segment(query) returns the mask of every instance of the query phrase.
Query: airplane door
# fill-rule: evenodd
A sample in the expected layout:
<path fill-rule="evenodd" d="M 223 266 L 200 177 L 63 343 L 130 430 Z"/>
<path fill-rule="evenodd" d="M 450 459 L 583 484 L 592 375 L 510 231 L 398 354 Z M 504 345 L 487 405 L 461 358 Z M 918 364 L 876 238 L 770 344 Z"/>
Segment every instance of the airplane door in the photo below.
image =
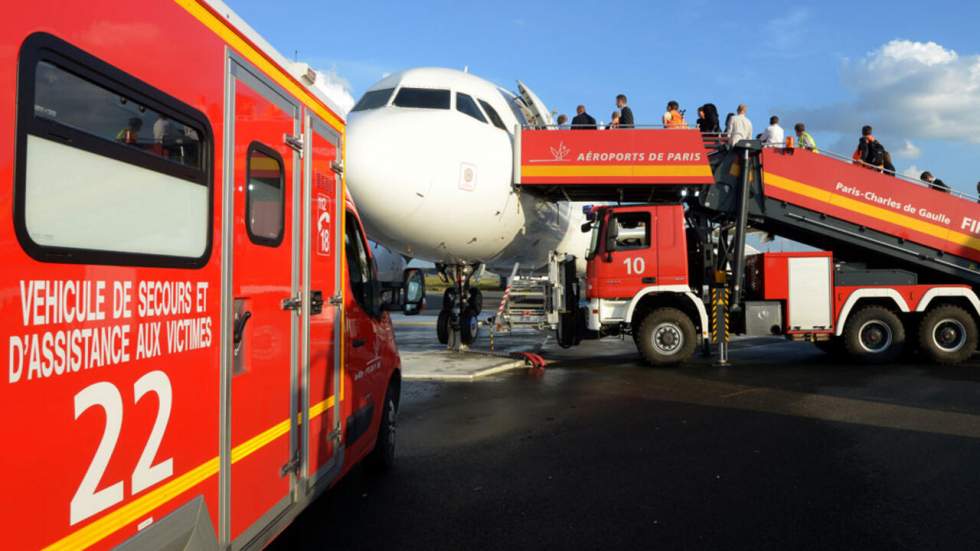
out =
<path fill-rule="evenodd" d="M 541 128 L 545 128 L 553 125 L 552 117 L 546 106 L 534 92 L 522 82 L 518 80 L 518 90 L 522 99 L 530 112 L 530 117 L 528 117 L 528 124 L 533 127 Z"/>
<path fill-rule="evenodd" d="M 296 183 L 298 179 L 298 155 L 283 139 L 299 132 L 298 108 L 240 64 L 233 63 L 231 90 L 233 124 L 231 153 L 233 186 L 232 273 L 231 289 L 233 314 L 233 363 L 230 375 L 230 539 L 245 543 L 292 502 L 290 469 L 296 450 L 296 414 L 298 408 L 296 364 L 298 317 L 289 300 L 298 293 L 298 258 L 297 235 L 294 231 Z"/>
<path fill-rule="evenodd" d="M 304 249 L 309 260 L 305 266 L 310 308 L 308 315 L 304 314 L 306 322 L 304 353 L 304 408 L 307 418 L 303 449 L 307 450 L 305 470 L 311 488 L 322 482 L 329 482 L 342 464 L 337 445 L 342 434 L 340 424 L 340 359 L 342 294 L 339 286 L 342 248 L 340 218 L 345 210 L 337 166 L 340 138 L 336 132 L 318 119 L 308 117 L 306 138 L 309 144 L 304 196 L 307 224 Z"/>

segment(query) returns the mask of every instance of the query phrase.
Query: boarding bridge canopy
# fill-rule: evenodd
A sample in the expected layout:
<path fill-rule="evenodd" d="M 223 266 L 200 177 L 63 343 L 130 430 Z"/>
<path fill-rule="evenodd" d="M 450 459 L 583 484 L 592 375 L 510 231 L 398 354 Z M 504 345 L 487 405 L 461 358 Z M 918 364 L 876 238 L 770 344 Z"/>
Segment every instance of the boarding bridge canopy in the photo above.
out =
<path fill-rule="evenodd" d="M 699 131 L 691 129 L 540 130 L 524 129 L 518 133 L 515 150 L 515 183 L 525 190 L 557 200 L 642 202 L 665 198 L 677 200 L 679 193 L 711 185 L 714 181 L 709 160 L 709 152 Z"/>

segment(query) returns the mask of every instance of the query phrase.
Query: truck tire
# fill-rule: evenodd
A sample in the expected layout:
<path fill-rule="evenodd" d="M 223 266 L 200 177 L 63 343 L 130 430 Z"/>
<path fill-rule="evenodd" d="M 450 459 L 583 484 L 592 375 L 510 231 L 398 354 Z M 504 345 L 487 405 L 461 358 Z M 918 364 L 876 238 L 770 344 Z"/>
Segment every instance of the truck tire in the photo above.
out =
<path fill-rule="evenodd" d="M 634 338 L 641 354 L 648 363 L 654 366 L 666 366 L 680 364 L 690 359 L 697 348 L 697 338 L 695 326 L 687 314 L 675 308 L 665 307 L 656 309 L 647 314 L 639 326 Z"/>
<path fill-rule="evenodd" d="M 905 342 L 905 332 L 903 324 L 896 314 L 889 309 L 879 306 L 867 306 L 852 314 L 845 324 L 842 337 L 845 351 L 852 357 L 866 363 L 879 364 L 888 363 L 897 359 L 902 353 Z"/>
<path fill-rule="evenodd" d="M 468 306 L 474 311 L 477 316 L 482 312 L 483 298 L 482 291 L 476 288 L 471 288 L 469 295 Z"/>
<path fill-rule="evenodd" d="M 974 318 L 963 308 L 953 305 L 942 305 L 929 310 L 921 320 L 918 336 L 919 347 L 924 355 L 931 360 L 940 364 L 951 365 L 959 363 L 969 359 L 976 350 L 978 342 L 978 330 Z"/>
<path fill-rule="evenodd" d="M 379 428 L 373 449 L 366 458 L 366 464 L 374 471 L 387 471 L 394 465 L 395 457 L 397 418 L 397 408 L 398 396 L 394 385 L 389 383 L 383 402 Z"/>
<path fill-rule="evenodd" d="M 438 341 L 439 343 L 444 345 L 448 344 L 449 339 L 450 321 L 451 311 L 442 309 L 439 313 L 437 319 L 437 324 L 436 329 Z"/>
<path fill-rule="evenodd" d="M 466 308 L 460 316 L 460 342 L 467 346 L 473 343 L 476 339 L 478 335 L 478 331 L 479 327 L 477 314 L 470 308 Z"/>

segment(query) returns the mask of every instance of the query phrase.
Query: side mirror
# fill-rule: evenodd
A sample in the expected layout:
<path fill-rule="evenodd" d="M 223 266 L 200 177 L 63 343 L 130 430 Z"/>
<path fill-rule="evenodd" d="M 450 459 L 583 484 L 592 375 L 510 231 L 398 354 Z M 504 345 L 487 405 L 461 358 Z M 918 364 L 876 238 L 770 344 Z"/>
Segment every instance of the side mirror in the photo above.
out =
<path fill-rule="evenodd" d="M 404 301 L 402 307 L 404 315 L 417 315 L 423 310 L 425 299 L 425 284 L 424 273 L 418 268 L 405 269 L 403 276 Z"/>
<path fill-rule="evenodd" d="M 590 221 L 585 223 L 581 225 L 581 232 L 583 233 L 587 233 L 591 231 L 592 230 L 593 222 Z"/>
<path fill-rule="evenodd" d="M 617 247 L 617 240 L 619 233 L 619 226 L 615 218 L 610 217 L 607 224 L 605 244 L 605 252 L 610 253 L 615 251 Z"/>

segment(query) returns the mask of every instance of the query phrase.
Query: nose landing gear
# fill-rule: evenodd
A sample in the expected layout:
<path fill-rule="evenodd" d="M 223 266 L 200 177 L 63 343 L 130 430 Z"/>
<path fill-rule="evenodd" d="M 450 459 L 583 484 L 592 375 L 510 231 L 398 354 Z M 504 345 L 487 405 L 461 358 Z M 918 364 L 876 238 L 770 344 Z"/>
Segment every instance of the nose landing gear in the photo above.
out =
<path fill-rule="evenodd" d="M 479 265 L 466 265 L 462 264 L 450 265 L 436 264 L 441 277 L 452 285 L 444 293 L 442 307 L 437 319 L 437 336 L 440 343 L 455 351 L 459 351 L 472 344 L 478 336 L 479 330 L 478 315 L 482 308 L 482 292 L 472 287 L 474 275 L 478 273 Z"/>

